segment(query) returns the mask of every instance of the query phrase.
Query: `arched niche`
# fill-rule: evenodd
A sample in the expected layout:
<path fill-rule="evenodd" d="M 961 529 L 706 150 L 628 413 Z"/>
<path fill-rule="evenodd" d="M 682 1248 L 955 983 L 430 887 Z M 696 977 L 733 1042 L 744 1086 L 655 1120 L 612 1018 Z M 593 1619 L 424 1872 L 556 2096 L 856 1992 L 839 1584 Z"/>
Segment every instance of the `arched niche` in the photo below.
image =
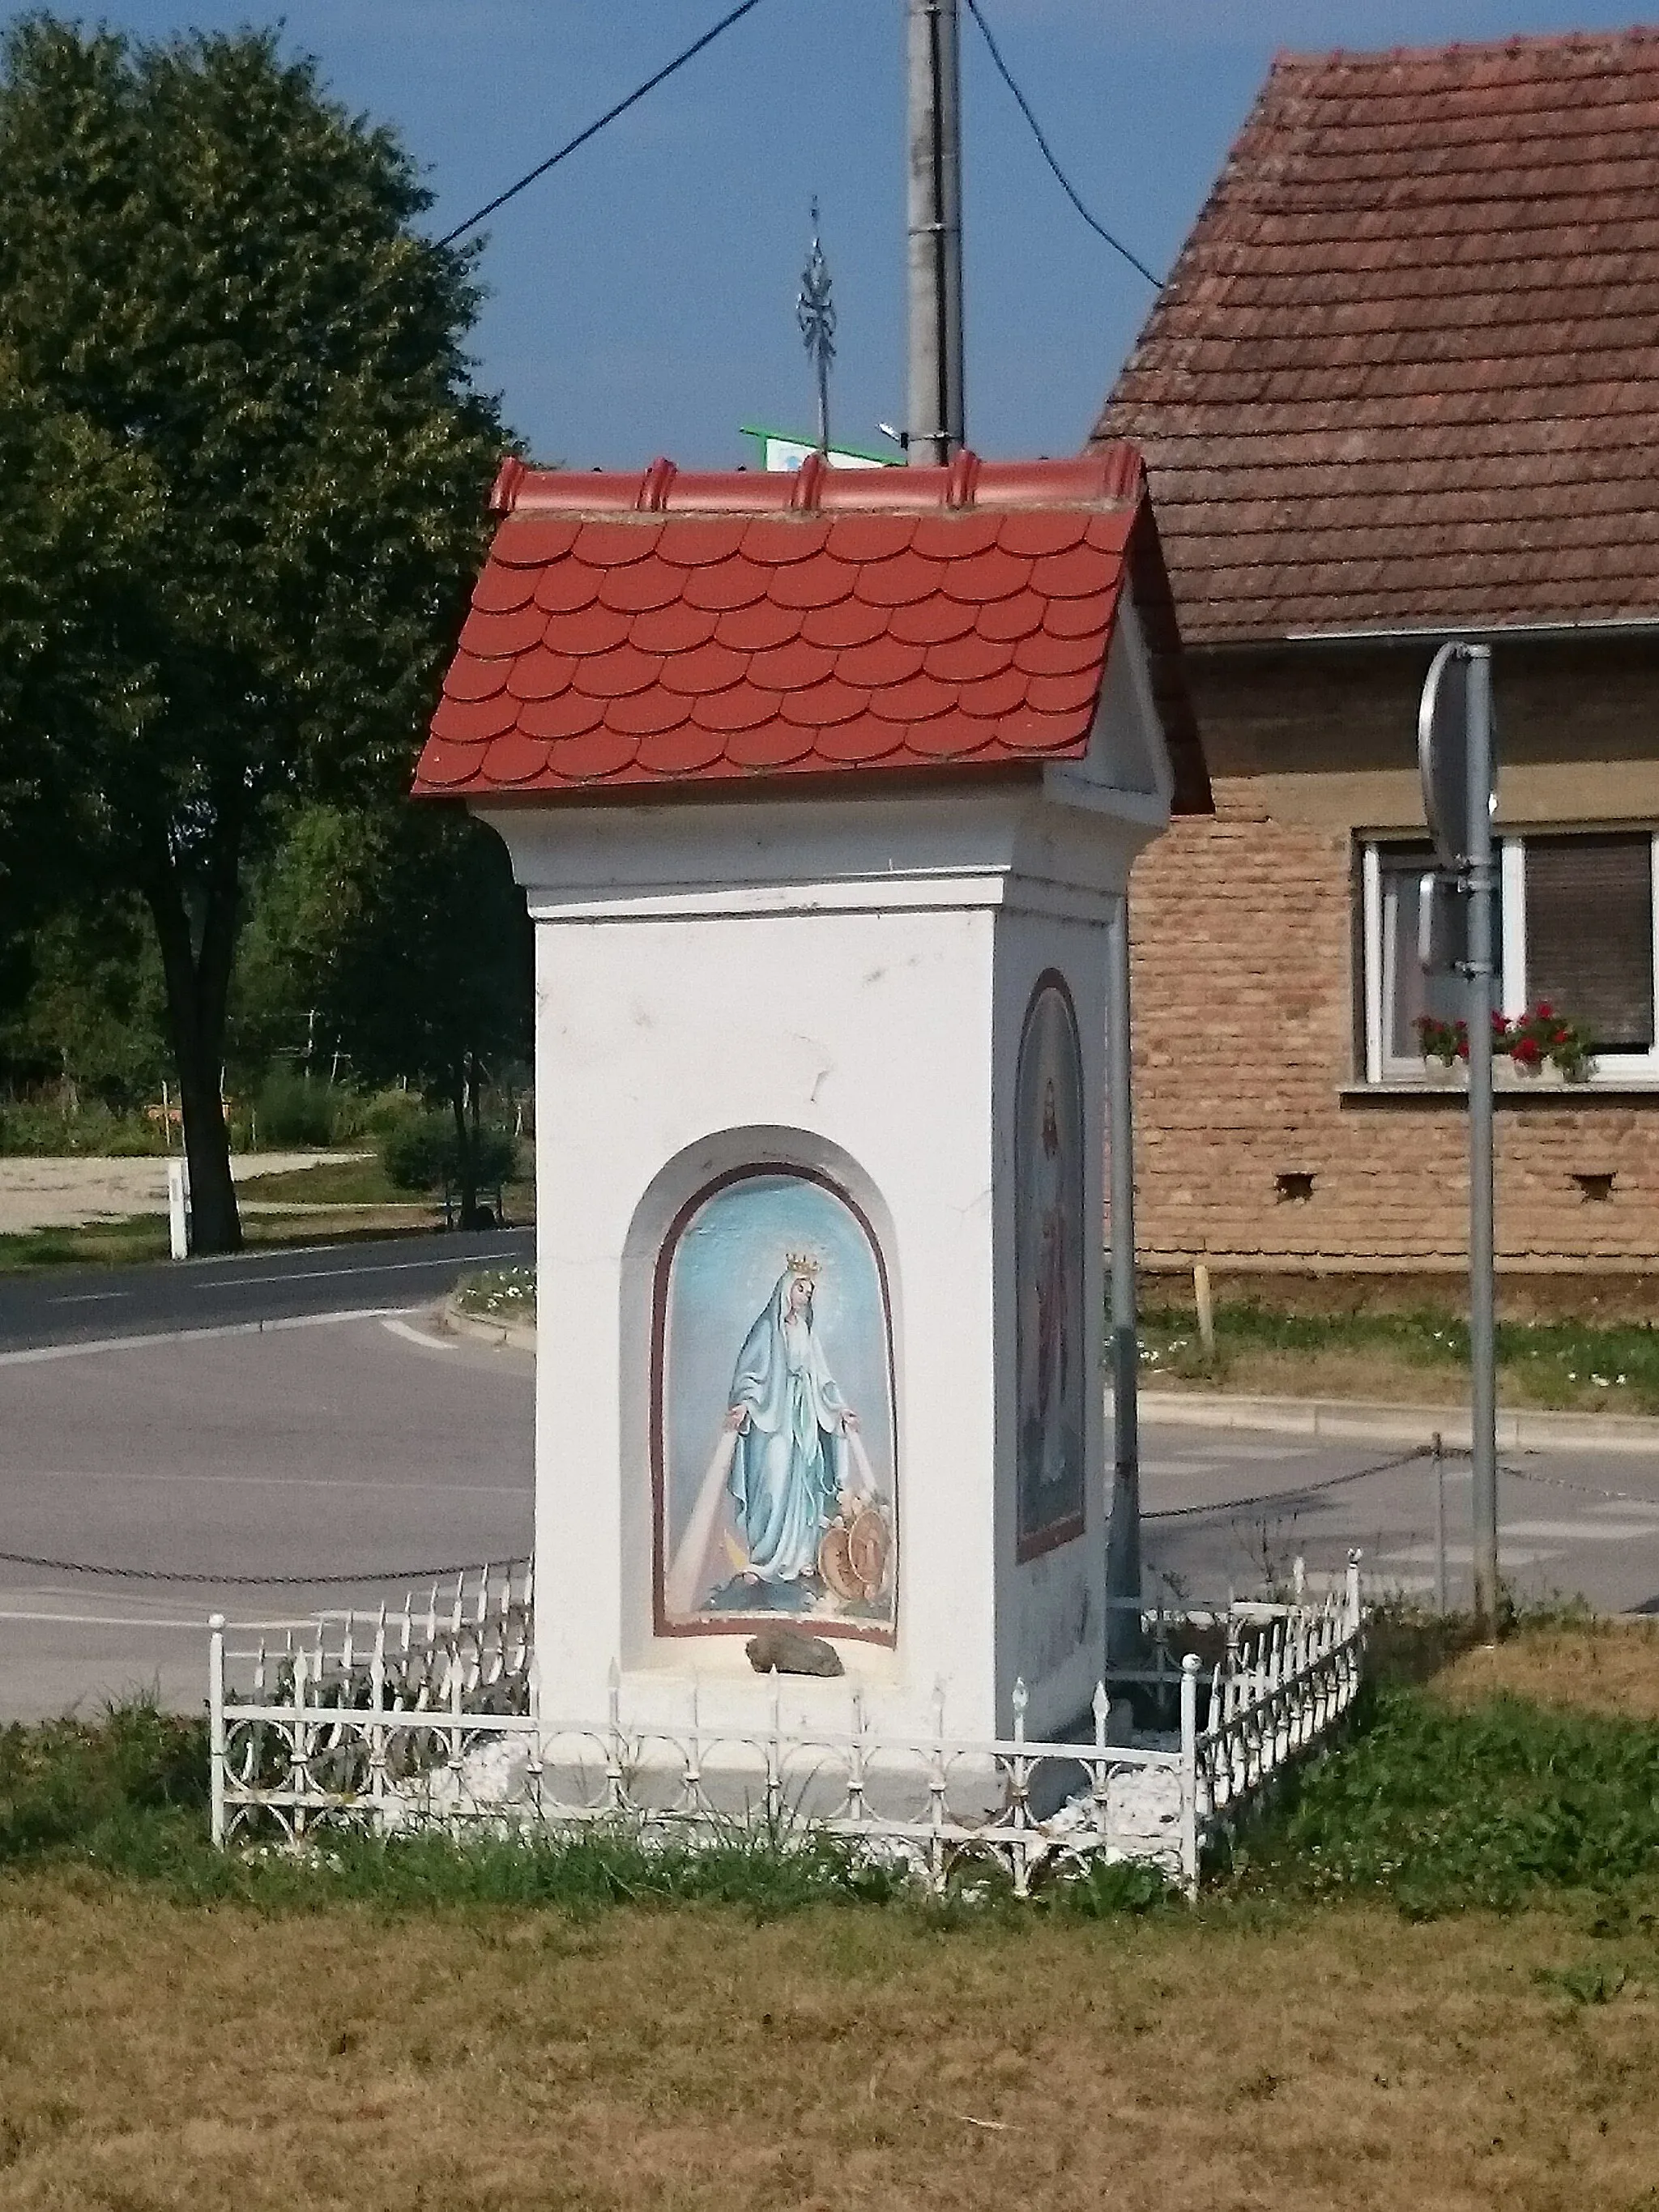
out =
<path fill-rule="evenodd" d="M 1086 1124 L 1080 1038 L 1072 993 L 1060 971 L 1048 968 L 1038 977 L 1024 1012 L 1016 1069 L 1013 1134 L 1017 1438 L 1016 1556 L 1022 1563 L 1075 1540 L 1085 1530 L 1086 1434 L 1084 1271 L 1086 1236 L 1084 1155 Z"/>
<path fill-rule="evenodd" d="M 901 1486 L 895 1267 L 890 1217 L 869 1178 L 843 1151 L 802 1131 L 750 1127 L 721 1132 L 671 1160 L 640 1200 L 625 1247 L 622 1316 L 625 1463 L 635 1473 L 623 1502 L 625 1607 L 635 1653 L 647 1639 L 750 1634 L 781 1620 L 817 1634 L 891 1644 L 896 1632 Z"/>

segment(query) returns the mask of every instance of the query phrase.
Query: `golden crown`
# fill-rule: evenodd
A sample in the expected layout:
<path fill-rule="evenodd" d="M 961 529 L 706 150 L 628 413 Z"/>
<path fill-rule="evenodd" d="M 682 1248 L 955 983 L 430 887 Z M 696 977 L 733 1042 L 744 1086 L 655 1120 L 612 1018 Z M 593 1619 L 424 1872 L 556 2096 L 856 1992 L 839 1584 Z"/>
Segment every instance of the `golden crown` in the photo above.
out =
<path fill-rule="evenodd" d="M 822 1262 L 818 1257 L 808 1251 L 786 1251 L 785 1257 L 786 1271 L 792 1275 L 814 1277 L 821 1271 Z"/>

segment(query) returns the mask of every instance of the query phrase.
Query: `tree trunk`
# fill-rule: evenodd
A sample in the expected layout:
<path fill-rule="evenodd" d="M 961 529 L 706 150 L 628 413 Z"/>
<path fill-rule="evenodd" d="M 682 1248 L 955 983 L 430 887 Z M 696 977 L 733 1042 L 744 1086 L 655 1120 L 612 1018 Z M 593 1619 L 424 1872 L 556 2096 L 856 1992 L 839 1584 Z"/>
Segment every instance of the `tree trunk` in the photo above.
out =
<path fill-rule="evenodd" d="M 465 1231 L 477 1226 L 477 1183 L 476 1148 L 470 1140 L 466 1112 L 467 1089 L 466 1071 L 468 1063 L 464 1058 L 453 1068 L 452 1080 L 452 1104 L 458 1140 L 460 1186 L 459 1227 Z"/>
<path fill-rule="evenodd" d="M 143 894 L 155 925 L 161 951 L 171 1039 L 179 1079 L 185 1151 L 188 1164 L 193 1250 L 210 1255 L 236 1252 L 243 1242 L 223 1110 L 222 1083 L 228 991 L 239 915 L 239 836 L 222 816 L 214 842 L 198 941 L 175 860 L 170 849 L 151 872 Z"/>

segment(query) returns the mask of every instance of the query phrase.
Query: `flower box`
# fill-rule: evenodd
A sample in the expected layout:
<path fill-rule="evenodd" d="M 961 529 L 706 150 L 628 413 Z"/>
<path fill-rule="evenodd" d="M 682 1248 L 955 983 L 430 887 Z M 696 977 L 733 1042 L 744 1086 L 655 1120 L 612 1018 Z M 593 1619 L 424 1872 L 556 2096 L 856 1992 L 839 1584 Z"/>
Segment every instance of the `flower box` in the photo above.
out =
<path fill-rule="evenodd" d="M 1504 1089 L 1582 1081 L 1593 1072 L 1595 1065 L 1589 1036 L 1546 1001 L 1515 1018 L 1497 1012 L 1492 1017 L 1494 1085 Z M 1467 1081 L 1468 1024 L 1423 1014 L 1414 1023 L 1428 1082 L 1451 1085 Z"/>

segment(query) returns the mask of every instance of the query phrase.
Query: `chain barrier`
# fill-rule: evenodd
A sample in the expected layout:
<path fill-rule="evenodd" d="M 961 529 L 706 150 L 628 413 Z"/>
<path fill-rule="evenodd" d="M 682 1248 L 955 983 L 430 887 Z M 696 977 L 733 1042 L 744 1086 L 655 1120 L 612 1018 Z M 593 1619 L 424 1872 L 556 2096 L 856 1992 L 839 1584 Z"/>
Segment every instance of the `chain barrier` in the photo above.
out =
<path fill-rule="evenodd" d="M 440 1581 L 477 1571 L 478 1562 L 388 1570 L 371 1569 L 351 1573 L 290 1574 L 282 1575 L 215 1574 L 111 1565 L 0 1551 L 0 1564 L 111 1578 L 172 1584 L 264 1589 L 343 1586 L 393 1581 L 414 1583 Z"/>
<path fill-rule="evenodd" d="M 1571 1480 L 1500 1461 L 1498 1472 L 1516 1480 L 1571 1493 L 1611 1501 L 1654 1507 L 1659 1506 L 1659 1497 L 1650 1493 L 1636 1493 L 1595 1485 L 1576 1482 Z M 1471 1455 L 1470 1447 L 1460 1444 L 1440 1444 L 1440 1455 L 1444 1459 L 1468 1459 Z"/>
<path fill-rule="evenodd" d="M 1317 1495 L 1389 1472 L 1431 1456 L 1431 1446 L 1419 1444 L 1384 1461 L 1284 1490 L 1236 1499 L 1142 1512 L 1141 1523 L 1205 1516 L 1232 1517 L 1261 1506 L 1286 1503 Z"/>
<path fill-rule="evenodd" d="M 204 1573 L 111 1565 L 0 1550 L 0 1564 L 118 1579 L 172 1584 L 264 1589 L 339 1587 L 386 1582 L 441 1581 L 471 1571 L 476 1562 L 386 1570 L 372 1568 L 350 1573 L 263 1575 Z M 1432 1444 L 1419 1444 L 1380 1462 L 1290 1488 L 1232 1499 L 1142 1512 L 1142 1524 L 1207 1516 L 1231 1518 L 1245 1512 L 1324 1494 L 1434 1456 Z M 1574 1481 L 1500 1462 L 1499 1472 L 1519 1480 L 1610 1501 L 1656 1507 L 1659 1498 Z M 1468 1446 L 1442 1444 L 1442 1459 L 1469 1458 Z"/>

